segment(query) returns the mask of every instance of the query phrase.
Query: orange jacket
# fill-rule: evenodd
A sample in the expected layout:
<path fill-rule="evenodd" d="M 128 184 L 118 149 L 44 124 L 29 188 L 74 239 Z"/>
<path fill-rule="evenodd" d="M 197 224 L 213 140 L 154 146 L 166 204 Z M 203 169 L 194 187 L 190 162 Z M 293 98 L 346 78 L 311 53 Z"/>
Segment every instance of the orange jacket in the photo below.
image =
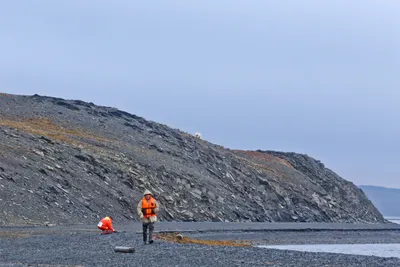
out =
<path fill-rule="evenodd" d="M 149 201 L 145 198 L 142 199 L 142 211 L 144 218 L 148 218 L 154 216 L 156 216 L 155 210 L 154 210 L 156 207 L 156 203 L 154 198 L 152 196 Z"/>
<path fill-rule="evenodd" d="M 110 230 L 114 232 L 114 230 L 112 224 L 112 219 L 110 217 L 106 217 L 102 219 L 101 219 L 97 226 L 98 226 L 99 229 L 104 230 Z"/>

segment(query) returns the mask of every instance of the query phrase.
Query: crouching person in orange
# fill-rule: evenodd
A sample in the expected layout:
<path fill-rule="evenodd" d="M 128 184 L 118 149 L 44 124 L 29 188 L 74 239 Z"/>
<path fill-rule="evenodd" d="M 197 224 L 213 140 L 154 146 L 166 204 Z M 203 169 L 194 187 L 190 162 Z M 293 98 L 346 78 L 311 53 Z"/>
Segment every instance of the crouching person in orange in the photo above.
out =
<path fill-rule="evenodd" d="M 157 220 L 157 218 L 156 214 L 157 214 L 159 210 L 159 206 L 157 202 L 152 195 L 152 194 L 149 190 L 145 190 L 144 195 L 144 197 L 140 201 L 137 206 L 137 211 L 140 218 L 142 222 L 143 230 L 143 240 L 144 244 L 147 244 L 147 239 L 149 243 L 150 244 L 154 243 L 153 238 L 154 225 Z M 147 237 L 147 228 L 149 231 L 148 236 L 148 240 Z"/>
<path fill-rule="evenodd" d="M 104 217 L 106 218 L 101 219 L 97 226 L 98 228 L 98 229 L 102 230 L 102 233 L 100 234 L 110 234 L 116 232 L 113 227 L 112 224 L 113 218 L 110 216 Z"/>

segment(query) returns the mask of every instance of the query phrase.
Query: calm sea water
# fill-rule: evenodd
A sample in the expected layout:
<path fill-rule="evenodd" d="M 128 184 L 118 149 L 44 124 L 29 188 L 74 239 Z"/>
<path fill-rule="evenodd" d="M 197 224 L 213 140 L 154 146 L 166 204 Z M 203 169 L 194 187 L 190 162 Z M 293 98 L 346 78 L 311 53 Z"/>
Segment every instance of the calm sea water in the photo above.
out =
<path fill-rule="evenodd" d="M 288 250 L 302 251 L 309 252 L 319 252 L 336 253 L 362 255 L 372 256 L 387 257 L 396 257 L 400 258 L 400 244 L 317 244 L 313 245 L 288 245 L 260 246 L 258 247 L 266 248 Z M 386 219 L 394 223 L 400 224 L 400 218 L 396 217 L 386 217 Z"/>
<path fill-rule="evenodd" d="M 265 246 L 260 246 L 258 247 L 274 249 L 289 250 L 301 251 L 310 252 L 321 252 L 336 253 L 362 255 L 372 256 L 387 257 L 396 257 L 400 258 L 400 244 L 319 244 L 315 245 L 287 245 Z"/>

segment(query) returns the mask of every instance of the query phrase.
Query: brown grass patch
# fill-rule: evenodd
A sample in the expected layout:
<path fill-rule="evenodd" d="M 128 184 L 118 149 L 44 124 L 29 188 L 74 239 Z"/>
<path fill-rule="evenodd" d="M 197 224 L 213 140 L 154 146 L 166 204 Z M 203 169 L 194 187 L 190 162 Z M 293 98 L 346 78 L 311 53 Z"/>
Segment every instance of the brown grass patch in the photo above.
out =
<path fill-rule="evenodd" d="M 213 246 L 221 246 L 240 247 L 249 247 L 251 246 L 250 241 L 246 241 L 224 240 L 211 240 L 195 239 L 188 237 L 183 236 L 181 239 L 177 238 L 178 233 L 168 233 L 164 234 L 159 234 L 155 235 L 156 238 L 162 240 L 170 242 L 174 242 L 182 244 L 195 244 Z"/>
<path fill-rule="evenodd" d="M 235 156 L 236 156 L 238 160 L 240 160 L 244 162 L 248 165 L 254 168 L 259 171 L 271 173 L 282 178 L 284 175 L 284 173 L 274 168 L 269 167 L 265 165 L 249 160 L 251 159 L 246 158 L 242 155 L 238 153 L 236 153 Z"/>
<path fill-rule="evenodd" d="M 108 139 L 97 136 L 85 131 L 78 129 L 73 129 L 64 127 L 56 124 L 50 120 L 46 118 L 30 118 L 32 119 L 18 120 L 0 119 L 0 126 L 7 126 L 13 128 L 36 135 L 44 136 L 50 139 L 78 145 L 83 143 L 78 139 L 88 139 L 100 142 L 108 142 Z"/>
<path fill-rule="evenodd" d="M 290 168 L 293 168 L 293 166 L 287 161 L 283 159 L 276 156 L 255 151 L 248 151 L 236 150 L 233 152 L 237 153 L 247 155 L 247 156 L 255 158 L 262 161 L 277 162 L 286 166 Z"/>
<path fill-rule="evenodd" d="M 9 94 L 0 92 L 0 96 L 9 96 Z"/>

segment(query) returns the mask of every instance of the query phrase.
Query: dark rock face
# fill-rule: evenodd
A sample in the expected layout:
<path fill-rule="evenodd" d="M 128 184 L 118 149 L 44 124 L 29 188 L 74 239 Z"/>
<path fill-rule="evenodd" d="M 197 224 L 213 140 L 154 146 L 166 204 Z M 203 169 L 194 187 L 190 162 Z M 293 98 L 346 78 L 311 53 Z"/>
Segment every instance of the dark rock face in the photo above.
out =
<path fill-rule="evenodd" d="M 212 144 L 188 134 L 116 109 L 97 106 L 91 103 L 38 96 L 0 95 L 0 213 L 0 224 L 55 223 L 95 223 L 101 216 L 110 215 L 119 221 L 136 219 L 136 205 L 146 188 L 151 189 L 162 206 L 159 216 L 161 220 L 206 221 L 264 221 L 341 222 L 383 222 L 383 217 L 359 189 L 351 183 L 339 177 L 321 163 L 305 155 L 266 151 L 234 151 Z"/>

